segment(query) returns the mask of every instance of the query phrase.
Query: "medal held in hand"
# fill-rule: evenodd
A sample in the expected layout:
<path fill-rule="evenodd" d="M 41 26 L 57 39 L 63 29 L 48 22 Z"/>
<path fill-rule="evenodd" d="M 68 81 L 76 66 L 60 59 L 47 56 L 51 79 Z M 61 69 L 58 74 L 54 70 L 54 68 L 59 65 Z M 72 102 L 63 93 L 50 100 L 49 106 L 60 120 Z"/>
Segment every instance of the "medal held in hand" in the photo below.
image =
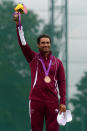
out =
<path fill-rule="evenodd" d="M 42 59 L 40 57 L 40 60 L 42 64 L 45 74 L 45 78 L 44 79 L 45 83 L 50 83 L 51 81 L 51 79 L 48 75 L 51 67 L 52 61 L 52 57 L 51 55 L 50 61 L 48 67 L 47 71 L 44 63 Z"/>

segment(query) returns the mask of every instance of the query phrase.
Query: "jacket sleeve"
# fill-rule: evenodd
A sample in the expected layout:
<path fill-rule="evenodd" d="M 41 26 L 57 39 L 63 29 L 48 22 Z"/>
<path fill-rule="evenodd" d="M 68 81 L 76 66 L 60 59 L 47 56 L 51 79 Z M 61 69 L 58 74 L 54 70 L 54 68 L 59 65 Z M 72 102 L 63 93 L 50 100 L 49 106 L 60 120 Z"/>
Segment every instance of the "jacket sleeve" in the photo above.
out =
<path fill-rule="evenodd" d="M 58 64 L 57 78 L 59 90 L 60 100 L 60 104 L 66 104 L 66 85 L 65 74 L 63 65 L 61 61 L 59 59 Z"/>
<path fill-rule="evenodd" d="M 22 25 L 20 30 L 18 25 L 16 25 L 17 36 L 18 38 L 18 42 L 20 46 L 25 57 L 29 64 L 31 62 L 36 55 L 37 53 L 33 51 L 32 50 L 26 42 L 24 36 L 23 28 Z"/>

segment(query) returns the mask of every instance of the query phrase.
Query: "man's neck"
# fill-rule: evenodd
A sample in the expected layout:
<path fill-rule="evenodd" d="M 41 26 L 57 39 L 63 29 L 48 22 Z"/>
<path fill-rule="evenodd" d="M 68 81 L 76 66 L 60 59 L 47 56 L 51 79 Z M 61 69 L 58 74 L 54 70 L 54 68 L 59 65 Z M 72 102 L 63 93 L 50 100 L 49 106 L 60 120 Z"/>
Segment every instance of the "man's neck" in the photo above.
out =
<path fill-rule="evenodd" d="M 47 53 L 44 53 L 45 58 L 47 58 L 50 52 L 45 52 Z"/>
<path fill-rule="evenodd" d="M 51 51 L 47 52 L 41 52 L 40 50 L 41 55 L 45 58 L 47 59 L 49 57 L 51 53 Z"/>

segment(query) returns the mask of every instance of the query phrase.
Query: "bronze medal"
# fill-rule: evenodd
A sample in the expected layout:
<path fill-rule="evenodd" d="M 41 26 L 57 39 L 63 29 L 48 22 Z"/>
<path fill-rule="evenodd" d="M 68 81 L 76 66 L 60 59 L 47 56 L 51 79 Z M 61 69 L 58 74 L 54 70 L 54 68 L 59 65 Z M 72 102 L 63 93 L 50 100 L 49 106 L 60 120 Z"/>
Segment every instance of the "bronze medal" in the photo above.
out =
<path fill-rule="evenodd" d="M 46 83 L 50 83 L 51 81 L 51 79 L 48 75 L 51 67 L 52 61 L 52 57 L 51 55 L 50 61 L 48 67 L 47 71 L 43 60 L 43 59 L 40 58 L 40 60 L 42 64 L 45 75 L 44 82 Z"/>
<path fill-rule="evenodd" d="M 45 76 L 44 80 L 46 83 L 50 83 L 51 81 L 50 77 L 49 76 Z"/>

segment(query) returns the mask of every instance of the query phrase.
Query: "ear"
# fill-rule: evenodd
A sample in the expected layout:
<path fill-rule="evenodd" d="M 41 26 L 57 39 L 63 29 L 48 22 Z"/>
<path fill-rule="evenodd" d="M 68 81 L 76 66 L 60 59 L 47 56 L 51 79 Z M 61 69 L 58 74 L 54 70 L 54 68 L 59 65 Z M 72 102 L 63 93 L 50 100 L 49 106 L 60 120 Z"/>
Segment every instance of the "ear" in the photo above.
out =
<path fill-rule="evenodd" d="M 40 48 L 40 46 L 41 45 L 37 44 L 37 47 Z"/>

